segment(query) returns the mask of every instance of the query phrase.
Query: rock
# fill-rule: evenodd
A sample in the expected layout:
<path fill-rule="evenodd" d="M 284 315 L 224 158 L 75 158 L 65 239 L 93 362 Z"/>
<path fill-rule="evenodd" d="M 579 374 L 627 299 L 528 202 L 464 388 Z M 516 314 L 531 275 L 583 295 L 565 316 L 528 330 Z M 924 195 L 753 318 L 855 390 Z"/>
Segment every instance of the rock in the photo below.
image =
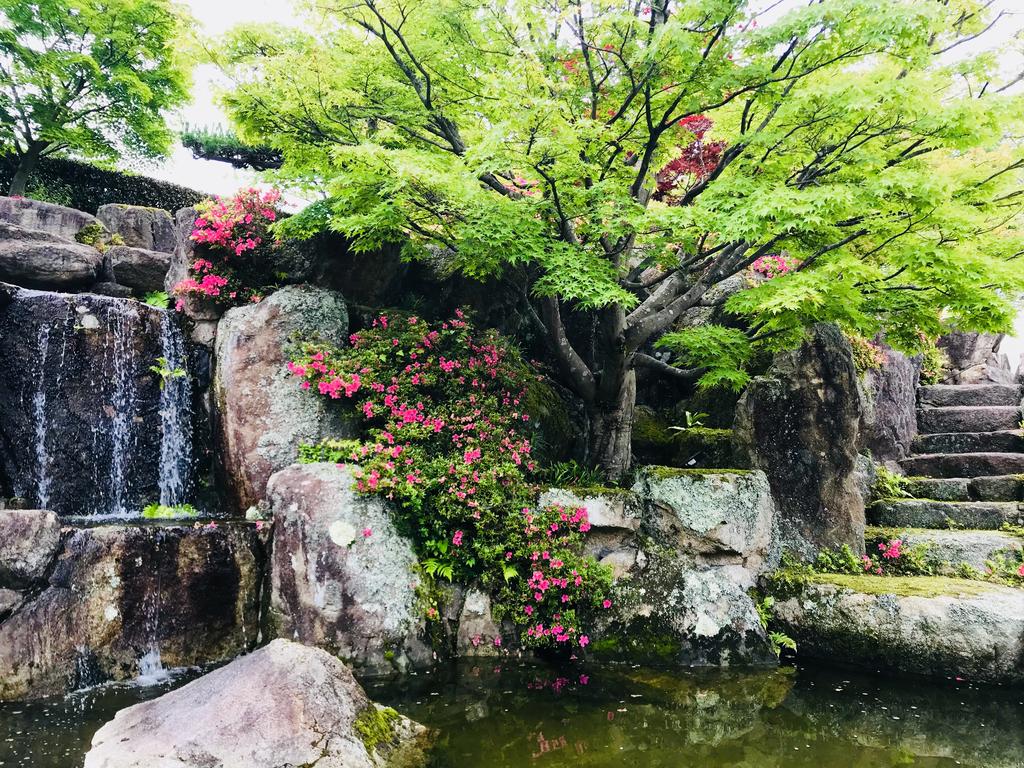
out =
<path fill-rule="evenodd" d="M 902 540 L 904 547 L 927 546 L 927 560 L 943 568 L 943 572 L 954 570 L 961 564 L 966 564 L 983 573 L 987 566 L 986 561 L 1001 553 L 1005 554 L 1018 553 L 1024 545 L 1024 539 L 1010 534 L 997 531 L 973 530 L 955 530 L 885 529 L 884 538 L 898 538 Z M 884 537 L 879 534 L 879 540 Z"/>
<path fill-rule="evenodd" d="M 1001 453 L 1024 452 L 1024 434 L 1019 430 L 1005 430 L 992 432 L 955 432 L 918 435 L 911 444 L 914 454 L 959 453 Z"/>
<path fill-rule="evenodd" d="M 90 214 L 71 208 L 26 198 L 0 196 L 0 220 L 20 227 L 44 232 L 72 241 L 83 228 L 91 224 L 99 224 L 98 219 Z"/>
<path fill-rule="evenodd" d="M 1021 410 L 1019 406 L 973 406 L 961 407 L 922 408 L 918 415 L 918 423 L 921 432 L 925 434 L 943 433 L 988 432 L 1017 429 L 1021 420 Z"/>
<path fill-rule="evenodd" d="M 947 528 L 952 523 L 965 528 L 991 530 L 1000 528 L 1006 523 L 1017 525 L 1024 524 L 1024 516 L 1017 502 L 969 502 L 908 499 L 879 500 L 871 508 L 871 519 L 876 525 L 924 528 Z"/>
<path fill-rule="evenodd" d="M 133 290 L 127 286 L 121 285 L 117 283 L 105 281 L 93 284 L 89 290 L 90 293 L 117 298 L 132 298 L 134 294 Z"/>
<path fill-rule="evenodd" d="M 113 246 L 107 250 L 106 255 L 114 281 L 142 292 L 163 291 L 165 278 L 170 265 L 171 255 L 168 253 L 127 246 Z"/>
<path fill-rule="evenodd" d="M 949 368 L 955 371 L 962 371 L 988 362 L 994 355 L 1001 339 L 1001 335 L 997 334 L 970 332 L 952 332 L 941 337 L 938 342 L 938 346 L 945 352 L 949 363 Z"/>
<path fill-rule="evenodd" d="M 344 664 L 326 652 L 283 640 L 276 641 L 157 699 L 123 709 L 94 735 L 84 768 L 279 768 L 304 766 L 322 768 L 380 768 L 402 765 L 411 768 L 424 763 L 420 744 L 427 730 L 395 711 L 374 706 Z"/>
<path fill-rule="evenodd" d="M 187 666 L 227 659 L 249 648 L 256 641 L 262 577 L 262 549 L 252 525 L 224 523 L 215 527 L 169 526 L 105 526 L 71 530 L 45 588 L 0 624 L 0 700 L 47 697 L 108 680 L 127 680 L 139 675 L 141 659 L 170 666 Z"/>
<path fill-rule="evenodd" d="M 169 254 L 174 251 L 177 241 L 174 221 L 168 211 L 158 208 L 118 204 L 106 204 L 98 208 L 96 217 L 110 232 L 120 235 L 126 246 Z"/>
<path fill-rule="evenodd" d="M 732 471 L 686 470 L 647 466 L 639 472 L 633 490 L 648 507 L 648 526 L 654 528 L 659 545 L 670 545 L 679 551 L 694 553 L 716 565 L 729 564 L 741 565 L 753 574 L 758 574 L 766 567 L 774 567 L 772 551 L 776 512 L 767 478 L 762 471 Z"/>
<path fill-rule="evenodd" d="M 50 232 L 25 227 L 0 219 L 0 241 L 8 240 L 31 241 L 58 242 L 73 245 L 76 241 L 71 238 Z"/>
<path fill-rule="evenodd" d="M 53 512 L 41 510 L 1 510 L 0 515 L 0 586 L 22 588 L 45 582 L 61 544 L 61 523 Z"/>
<path fill-rule="evenodd" d="M 273 475 L 266 489 L 274 519 L 271 577 L 271 616 L 277 635 L 328 650 L 358 667 L 378 671 L 428 663 L 432 653 L 420 639 L 424 627 L 416 592 L 419 580 L 415 573 L 417 561 L 410 541 L 398 533 L 381 498 L 357 493 L 351 472 L 332 464 L 293 465 Z"/>
<path fill-rule="evenodd" d="M 159 379 L 150 369 L 158 357 L 172 357 L 164 347 L 171 334 L 165 334 L 163 311 L 138 302 L 86 294 L 71 295 L 14 289 L 0 304 L 0 395 L 0 489 L 62 515 L 126 514 L 159 497 L 159 472 L 163 427 Z"/>
<path fill-rule="evenodd" d="M 864 501 L 858 488 L 856 473 L 862 411 L 857 375 L 849 343 L 835 326 L 820 324 L 814 327 L 812 338 L 798 350 L 778 355 L 768 374 L 754 379 L 738 404 L 734 431 L 739 449 L 749 457 L 749 465 L 766 472 L 779 513 L 779 530 L 783 548 L 810 558 L 820 549 L 849 545 L 854 552 L 863 552 Z"/>
<path fill-rule="evenodd" d="M 23 599 L 23 595 L 17 591 L 4 588 L 0 588 L 0 623 L 4 620 L 15 610 L 20 606 Z"/>
<path fill-rule="evenodd" d="M 982 406 L 986 405 L 1007 406 L 1019 406 L 1021 402 L 1021 387 L 991 384 L 965 385 L 933 385 L 923 386 L 918 389 L 918 400 L 921 406 L 941 407 L 958 406 Z"/>
<path fill-rule="evenodd" d="M 499 654 L 500 648 L 494 641 L 501 638 L 501 631 L 492 615 L 490 597 L 478 588 L 469 591 L 464 600 L 458 622 L 457 643 L 457 651 L 460 656 L 493 656 Z"/>
<path fill-rule="evenodd" d="M 557 505 L 573 508 L 583 507 L 587 509 L 591 529 L 585 540 L 585 552 L 612 569 L 614 578 L 621 578 L 635 565 L 639 552 L 639 545 L 635 534 L 640 527 L 642 511 L 638 499 L 634 494 L 617 489 L 569 489 L 549 488 L 541 493 L 537 504 L 542 507 Z"/>
<path fill-rule="evenodd" d="M 910 451 L 911 442 L 917 432 L 917 389 L 920 376 L 920 362 L 885 346 L 885 361 L 880 368 L 867 370 L 863 379 L 862 415 L 861 430 L 863 445 L 877 462 L 895 461 L 906 457 Z"/>
<path fill-rule="evenodd" d="M 103 264 L 103 255 L 91 246 L 75 243 L 37 240 L 0 240 L 0 279 L 30 288 L 71 290 L 88 286 L 99 277 Z"/>
<path fill-rule="evenodd" d="M 1024 682 L 1024 591 L 980 582 L 934 577 L 887 577 L 820 575 L 797 595 L 775 603 L 775 617 L 781 629 L 795 639 L 802 656 L 841 661 L 860 667 L 943 677 L 956 676 L 972 682 L 1019 684 Z"/>
<path fill-rule="evenodd" d="M 987 452 L 955 454 L 928 454 L 910 457 L 901 461 L 900 465 L 908 475 L 947 478 L 973 478 L 983 476 L 1014 475 L 1024 473 L 1024 453 Z"/>
<path fill-rule="evenodd" d="M 164 280 L 164 291 L 170 296 L 181 301 L 181 310 L 191 321 L 217 321 L 222 313 L 215 305 L 193 294 L 175 296 L 174 289 L 177 284 L 189 277 L 189 268 L 195 259 L 195 243 L 190 239 L 198 213 L 194 208 L 184 208 L 175 213 L 175 238 L 176 242 Z"/>
<path fill-rule="evenodd" d="M 286 368 L 289 348 L 296 334 L 319 337 L 327 343 L 342 344 L 347 332 L 347 312 L 343 297 L 332 291 L 305 286 L 291 286 L 280 290 L 256 305 L 233 308 L 226 313 L 218 325 L 215 348 L 217 364 L 214 382 L 214 396 L 219 416 L 220 440 L 230 493 L 239 512 L 263 499 L 269 476 L 297 460 L 299 445 L 351 435 L 341 408 L 329 408 L 324 399 L 302 390 Z"/>

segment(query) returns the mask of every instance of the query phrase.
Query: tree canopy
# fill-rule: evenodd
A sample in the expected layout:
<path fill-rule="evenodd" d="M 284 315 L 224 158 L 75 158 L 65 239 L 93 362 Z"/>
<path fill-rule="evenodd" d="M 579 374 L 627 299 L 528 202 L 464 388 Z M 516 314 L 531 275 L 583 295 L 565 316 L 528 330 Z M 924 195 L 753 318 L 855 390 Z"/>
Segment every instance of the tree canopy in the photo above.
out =
<path fill-rule="evenodd" d="M 1018 143 L 1024 104 L 1003 81 L 991 52 L 951 61 L 947 53 L 991 24 L 986 3 L 975 0 L 825 0 L 782 13 L 760 13 L 744 0 L 532 2 L 362 0 L 318 5 L 307 32 L 265 27 L 240 27 L 227 38 L 217 58 L 236 83 L 223 99 L 243 139 L 281 151 L 283 179 L 322 192 L 325 198 L 281 225 L 294 235 L 330 228 L 351 236 L 356 250 L 402 239 L 409 257 L 441 247 L 468 276 L 503 274 L 521 288 L 525 311 L 545 335 L 566 379 L 591 412 L 592 460 L 617 475 L 627 463 L 635 368 L 741 386 L 751 349 L 793 344 L 814 321 L 831 321 L 867 337 L 885 331 L 888 342 L 910 350 L 949 327 L 1004 331 L 1012 318 L 1011 300 L 1022 288 L 1021 188 L 1024 153 Z M 697 325 L 666 337 L 684 371 L 653 358 L 650 344 L 708 296 L 711 288 L 742 273 L 753 286 L 727 300 L 736 327 Z M 598 338 L 574 345 L 561 318 L 564 310 L 594 312 Z M 751 273 L 765 258 L 781 268 Z"/>
<path fill-rule="evenodd" d="M 22 164 L 12 183 L 11 194 L 21 194 L 38 158 L 65 153 L 88 159 L 114 160 L 124 153 L 158 157 L 170 148 L 173 137 L 164 120 L 163 110 L 185 102 L 188 94 L 189 73 L 176 47 L 185 21 L 180 11 L 167 0 L 0 0 L 0 152 L 17 154 Z"/>

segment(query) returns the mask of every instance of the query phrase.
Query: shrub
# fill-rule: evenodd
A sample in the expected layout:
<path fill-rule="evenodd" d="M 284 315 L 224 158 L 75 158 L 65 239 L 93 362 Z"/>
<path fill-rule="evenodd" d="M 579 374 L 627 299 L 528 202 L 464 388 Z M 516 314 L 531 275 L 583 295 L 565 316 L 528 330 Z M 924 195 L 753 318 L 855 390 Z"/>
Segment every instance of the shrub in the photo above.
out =
<path fill-rule="evenodd" d="M 350 401 L 363 426 L 365 439 L 348 453 L 361 492 L 380 494 L 397 503 L 400 527 L 413 538 L 426 574 L 463 583 L 478 581 L 495 596 L 498 618 L 509 617 L 521 627 L 521 640 L 528 645 L 584 646 L 590 641 L 584 630 L 587 612 L 611 605 L 603 596 L 611 581 L 607 570 L 582 553 L 582 536 L 590 529 L 585 508 L 531 508 L 535 490 L 529 482 L 538 470 L 531 453 L 536 425 L 525 408 L 530 383 L 538 379 L 515 350 L 495 333 L 474 331 L 460 310 L 453 319 L 433 326 L 416 317 L 378 317 L 370 328 L 350 336 L 351 347 L 337 350 L 314 340 L 303 343 L 287 366 L 302 388 L 327 399 Z"/>
<path fill-rule="evenodd" d="M 847 335 L 853 354 L 853 358 L 856 370 L 862 374 L 868 371 L 880 368 L 885 364 L 887 357 L 885 350 L 878 344 L 860 335 Z"/>

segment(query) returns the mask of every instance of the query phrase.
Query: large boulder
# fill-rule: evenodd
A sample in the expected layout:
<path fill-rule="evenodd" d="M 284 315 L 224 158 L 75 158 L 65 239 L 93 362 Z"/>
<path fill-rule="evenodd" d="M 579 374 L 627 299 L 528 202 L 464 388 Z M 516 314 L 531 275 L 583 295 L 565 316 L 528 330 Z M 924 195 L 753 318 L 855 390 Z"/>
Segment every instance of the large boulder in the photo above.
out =
<path fill-rule="evenodd" d="M 73 241 L 78 233 L 86 226 L 99 224 L 98 219 L 89 214 L 75 209 L 22 197 L 0 197 L 0 221 L 6 222 L 29 229 L 41 231 Z"/>
<path fill-rule="evenodd" d="M 879 368 L 868 370 L 863 376 L 862 419 L 861 430 L 864 447 L 870 450 L 873 459 L 878 462 L 898 461 L 907 457 L 911 451 L 911 444 L 917 433 L 917 389 L 920 378 L 920 360 L 885 347 L 885 361 Z"/>
<path fill-rule="evenodd" d="M 163 290 L 165 277 L 169 268 L 171 257 L 170 253 L 129 246 L 113 246 L 107 250 L 106 256 L 110 271 L 110 275 L 115 283 L 135 289 L 141 293 Z"/>
<path fill-rule="evenodd" d="M 821 574 L 794 595 L 776 603 L 775 616 L 781 628 L 797 641 L 801 656 L 832 660 L 841 659 L 845 664 L 922 675 L 965 678 L 971 681 L 1020 685 L 1024 680 L 1024 591 L 983 582 L 933 577 L 876 577 Z"/>
<path fill-rule="evenodd" d="M 55 511 L 61 515 L 127 514 L 159 498 L 161 447 L 165 431 L 162 395 L 158 377 L 150 369 L 159 357 L 176 357 L 167 347 L 172 337 L 165 312 L 137 302 L 88 294 L 69 295 L 7 288 L 0 303 L 0 410 L 0 493 L 25 498 L 34 506 Z"/>
<path fill-rule="evenodd" d="M 278 639 L 264 647 L 157 699 L 122 710 L 95 734 L 84 768 L 277 768 L 307 766 L 321 768 L 381 768 L 398 765 L 413 768 L 424 763 L 422 746 L 427 729 L 393 711 L 372 704 L 345 664 L 323 651 Z"/>
<path fill-rule="evenodd" d="M 262 546 L 254 526 L 245 523 L 202 526 L 106 526 L 70 530 L 43 591 L 27 596 L 23 605 L 0 624 L 0 700 L 46 697 L 109 680 L 122 680 L 137 677 L 144 666 L 186 666 L 229 659 L 252 646 L 257 636 L 262 576 Z"/>
<path fill-rule="evenodd" d="M 273 475 L 266 489 L 274 517 L 270 616 L 277 635 L 324 648 L 362 669 L 379 670 L 425 664 L 431 660 L 431 651 L 422 641 L 423 617 L 417 597 L 416 557 L 410 541 L 397 531 L 386 506 L 379 497 L 357 493 L 351 470 L 325 463 L 291 466 Z"/>
<path fill-rule="evenodd" d="M 36 239 L 23 240 L 0 240 L 0 279 L 30 288 L 72 290 L 87 287 L 100 277 L 104 259 L 99 251 L 88 245 Z"/>
<path fill-rule="evenodd" d="M 67 244 L 77 242 L 71 238 L 47 231 L 34 229 L 11 223 L 7 221 L 0 219 L 0 241 L 13 240 L 30 240 L 52 242 L 58 242 Z"/>
<path fill-rule="evenodd" d="M 322 398 L 303 391 L 285 368 L 295 336 L 314 337 L 339 346 L 347 334 L 348 319 L 345 301 L 337 292 L 306 286 L 292 286 L 279 290 L 258 304 L 230 309 L 219 322 L 216 337 L 216 365 L 214 388 L 224 468 L 230 494 L 237 508 L 244 510 L 264 497 L 270 475 L 296 461 L 300 445 L 351 433 L 339 408 L 330 409 Z"/>
<path fill-rule="evenodd" d="M 120 235 L 126 246 L 172 254 L 176 245 L 176 234 L 174 222 L 168 211 L 158 208 L 119 204 L 107 204 L 99 207 L 96 217 L 111 233 Z"/>
<path fill-rule="evenodd" d="M 0 587 L 29 587 L 45 581 L 61 544 L 61 523 L 53 512 L 42 510 L 0 510 Z"/>
<path fill-rule="evenodd" d="M 821 549 L 847 545 L 855 552 L 864 552 L 865 501 L 858 483 L 858 454 L 863 413 L 857 373 L 849 343 L 835 325 L 816 325 L 809 340 L 796 350 L 778 355 L 767 375 L 754 378 L 738 404 L 734 432 L 738 444 L 753 467 L 766 472 L 779 512 L 779 529 L 782 547 L 809 558 Z"/>

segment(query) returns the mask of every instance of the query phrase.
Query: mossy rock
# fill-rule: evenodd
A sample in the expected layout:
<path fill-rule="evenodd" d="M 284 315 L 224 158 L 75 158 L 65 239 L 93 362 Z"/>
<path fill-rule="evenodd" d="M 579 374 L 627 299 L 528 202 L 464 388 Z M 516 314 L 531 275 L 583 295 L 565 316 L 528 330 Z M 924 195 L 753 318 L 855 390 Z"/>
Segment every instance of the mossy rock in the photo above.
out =
<path fill-rule="evenodd" d="M 878 576 L 867 574 L 831 574 L 815 573 L 808 578 L 811 583 L 828 584 L 855 592 L 871 595 L 894 595 L 900 597 L 970 597 L 980 595 L 993 590 L 992 585 L 979 581 L 940 576 L 908 576 L 902 577 Z"/>
<path fill-rule="evenodd" d="M 353 726 L 367 750 L 371 754 L 379 747 L 383 745 L 389 745 L 396 741 L 396 725 L 401 719 L 401 715 L 394 709 L 387 707 L 381 707 L 371 704 L 361 711 L 354 721 Z"/>
<path fill-rule="evenodd" d="M 569 408 L 565 401 L 552 385 L 545 381 L 536 381 L 528 384 L 523 400 L 523 409 L 530 414 L 537 432 L 534 448 L 534 456 L 542 462 L 552 462 L 564 459 L 570 455 L 577 436 L 577 430 L 570 415 Z"/>

